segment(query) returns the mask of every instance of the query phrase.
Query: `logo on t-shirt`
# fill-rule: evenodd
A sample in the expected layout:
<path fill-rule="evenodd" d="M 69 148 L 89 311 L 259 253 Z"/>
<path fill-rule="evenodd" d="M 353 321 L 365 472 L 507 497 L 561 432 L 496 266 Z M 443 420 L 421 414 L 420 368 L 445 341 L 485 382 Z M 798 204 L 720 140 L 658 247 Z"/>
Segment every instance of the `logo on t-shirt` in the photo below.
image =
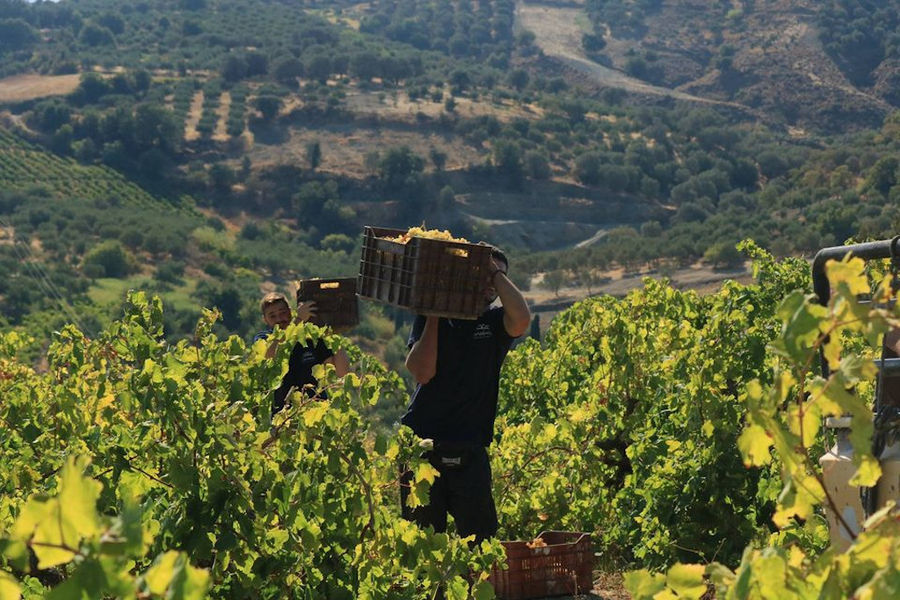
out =
<path fill-rule="evenodd" d="M 481 323 L 476 326 L 474 331 L 473 338 L 474 340 L 487 339 L 493 337 L 493 334 L 489 325 L 485 323 Z"/>

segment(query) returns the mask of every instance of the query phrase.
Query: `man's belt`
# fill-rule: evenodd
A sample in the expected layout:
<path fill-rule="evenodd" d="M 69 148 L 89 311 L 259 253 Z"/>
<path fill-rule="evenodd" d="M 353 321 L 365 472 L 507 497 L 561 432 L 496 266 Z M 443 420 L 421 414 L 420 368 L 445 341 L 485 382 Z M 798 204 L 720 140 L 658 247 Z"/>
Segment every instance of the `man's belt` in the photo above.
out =
<path fill-rule="evenodd" d="M 431 463 L 436 467 L 459 468 L 468 464 L 476 453 L 484 451 L 484 446 L 480 444 L 472 442 L 447 442 L 435 441 L 433 449 L 428 453 Z"/>

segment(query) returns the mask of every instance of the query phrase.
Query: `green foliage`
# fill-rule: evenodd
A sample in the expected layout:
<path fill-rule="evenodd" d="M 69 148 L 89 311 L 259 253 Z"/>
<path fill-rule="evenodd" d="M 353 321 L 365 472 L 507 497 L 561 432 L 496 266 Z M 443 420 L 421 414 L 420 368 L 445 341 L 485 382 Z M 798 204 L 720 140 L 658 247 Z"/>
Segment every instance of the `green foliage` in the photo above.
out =
<path fill-rule="evenodd" d="M 767 516 L 771 506 L 770 474 L 745 469 L 737 445 L 745 412 L 741 392 L 751 380 L 769 381 L 772 364 L 764 349 L 775 334 L 777 301 L 799 282 L 808 282 L 808 267 L 802 262 L 781 265 L 756 247 L 750 249 L 758 255 L 759 284 L 745 286 L 727 282 L 719 292 L 703 297 L 652 281 L 623 300 L 596 298 L 581 302 L 554 320 L 543 347 L 529 339 L 508 357 L 501 386 L 500 441 L 493 465 L 503 535 L 531 535 L 538 521 L 544 529 L 593 530 L 607 562 L 634 561 L 658 567 L 677 559 L 702 557 L 736 564 L 746 543 L 767 530 Z"/>
<path fill-rule="evenodd" d="M 317 140 L 307 144 L 306 149 L 306 158 L 311 170 L 316 170 L 320 164 L 322 159 L 322 152 L 320 142 Z"/>
<path fill-rule="evenodd" d="M 94 23 L 88 23 L 81 31 L 79 38 L 81 42 L 90 47 L 113 44 L 115 39 L 112 32 L 107 28 Z"/>
<path fill-rule="evenodd" d="M 602 26 L 608 24 L 616 36 L 632 37 L 643 25 L 643 20 L 648 13 L 658 10 L 662 2 L 658 0 L 636 0 L 632 1 L 614 0 L 587 0 L 586 9 L 596 31 L 603 31 Z"/>
<path fill-rule="evenodd" d="M 885 58 L 896 58 L 900 49 L 900 42 L 895 33 L 900 22 L 900 6 L 895 2 L 873 2 L 866 0 L 831 0 L 823 3 L 822 10 L 818 12 L 819 35 L 827 51 L 831 54 L 847 76 L 856 85 L 871 85 L 872 73 Z"/>
<path fill-rule="evenodd" d="M 343 340 L 311 326 L 292 326 L 275 334 L 281 342 L 275 361 L 264 358 L 266 342 L 248 348 L 236 337 L 221 339 L 210 333 L 216 316 L 208 311 L 198 323 L 193 344 L 167 345 L 161 337 L 163 312 L 160 302 L 135 293 L 128 298 L 124 317 L 90 340 L 72 326 L 61 331 L 48 352 L 50 372 L 42 375 L 13 358 L 21 342 L 13 333 L 0 336 L 0 420 L 12 424 L 0 441 L 0 461 L 5 467 L 0 492 L 0 592 L 13 594 L 22 586 L 30 597 L 41 597 L 52 586 L 49 597 L 132 597 L 140 591 L 149 597 L 200 598 L 207 586 L 210 596 L 220 598 L 430 598 L 441 584 L 455 597 L 493 597 L 483 578 L 502 551 L 495 541 L 470 550 L 465 540 L 423 531 L 398 516 L 398 463 L 405 462 L 414 470 L 412 502 L 421 502 L 435 474 L 407 429 L 378 435 L 361 412 L 380 402 L 400 402 L 401 380 Z M 316 372 L 329 400 L 296 398 L 292 408 L 270 417 L 271 390 L 278 385 L 293 342 L 323 336 L 331 348 L 345 348 L 354 362 L 353 374 L 338 381 L 331 366 Z M 28 565 L 29 551 L 36 555 L 37 565 Z"/>
<path fill-rule="evenodd" d="M 745 259 L 733 244 L 719 243 L 708 247 L 703 256 L 704 260 L 709 263 L 715 268 L 730 267 L 740 266 Z"/>
<path fill-rule="evenodd" d="M 530 178 L 537 180 L 546 180 L 550 178 L 552 173 L 547 156 L 543 153 L 532 150 L 526 152 L 523 159 L 525 171 Z"/>
<path fill-rule="evenodd" d="M 15 19 L 0 19 L 0 51 L 15 51 L 30 46 L 39 40 L 38 32 L 21 18 Z"/>
<path fill-rule="evenodd" d="M 553 291 L 554 295 L 558 296 L 560 287 L 566 282 L 566 275 L 564 271 L 560 270 L 554 270 L 545 273 L 541 281 L 542 287 L 549 290 Z"/>
<path fill-rule="evenodd" d="M 84 266 L 93 265 L 99 268 L 96 276 L 103 277 L 123 278 L 135 269 L 134 259 L 121 243 L 115 240 L 109 240 L 98 244 L 89 250 L 84 257 Z"/>
<path fill-rule="evenodd" d="M 0 182 L 6 190 L 25 190 L 39 184 L 48 188 L 53 194 L 86 198 L 101 198 L 116 197 L 122 201 L 148 206 L 158 204 L 152 196 L 116 171 L 107 167 L 79 165 L 74 159 L 58 157 L 0 128 L 0 159 L 4 167 L 0 172 Z"/>
<path fill-rule="evenodd" d="M 379 161 L 378 166 L 379 175 L 390 188 L 398 188 L 409 183 L 410 179 L 424 169 L 424 159 L 406 146 L 389 149 Z"/>
<path fill-rule="evenodd" d="M 173 551 L 158 555 L 140 576 L 135 576 L 133 566 L 136 560 L 147 563 L 146 553 L 153 543 L 154 531 L 142 525 L 141 491 L 123 481 L 118 491 L 120 515 L 112 517 L 98 514 L 97 505 L 103 491 L 102 483 L 84 476 L 88 461 L 70 455 L 62 467 L 58 480 L 56 497 L 45 499 L 34 495 L 22 505 L 6 536 L 0 535 L 0 551 L 14 571 L 39 573 L 69 565 L 66 579 L 49 594 L 47 598 L 96 597 L 163 597 L 196 600 L 206 597 L 209 578 L 207 571 L 191 567 L 185 553 Z M 36 579 L 30 579 L 24 591 L 12 573 L 0 571 L 0 592 L 3 598 L 17 598 L 23 591 L 25 599 L 34 597 Z M 29 554 L 36 559 L 36 566 L 29 568 Z"/>
<path fill-rule="evenodd" d="M 282 105 L 282 101 L 279 97 L 272 95 L 262 95 L 255 98 L 254 103 L 257 110 L 259 110 L 264 120 L 269 121 L 273 119 L 278 113 Z"/>
<path fill-rule="evenodd" d="M 485 3 L 380 2 L 375 3 L 375 10 L 360 22 L 360 30 L 367 33 L 376 33 L 419 49 L 431 49 L 459 57 L 487 58 L 502 65 L 512 52 L 514 11 L 514 2 L 510 0 L 494 0 Z"/>
<path fill-rule="evenodd" d="M 813 518 L 818 507 L 824 505 L 840 520 L 844 518 L 826 486 L 811 451 L 817 448 L 825 416 L 851 415 L 851 438 L 857 470 L 850 484 L 860 486 L 873 486 L 881 474 L 879 462 L 871 453 L 873 430 L 871 408 L 861 395 L 872 387 L 876 369 L 871 358 L 885 331 L 900 325 L 897 310 L 884 308 L 895 298 L 887 275 L 875 280 L 872 304 L 862 305 L 858 297 L 873 290 L 862 260 L 854 258 L 825 265 L 832 292 L 827 307 L 817 303 L 815 297 L 798 290 L 786 296 L 777 310 L 781 330 L 768 347 L 776 359 L 771 380 L 750 380 L 742 395 L 748 410 L 745 427 L 737 442 L 747 466 L 775 465 L 780 472 L 783 485 L 771 520 L 781 531 Z M 898 578 L 900 535 L 895 507 L 891 504 L 869 519 L 851 547 L 843 554 L 832 548 L 818 556 L 808 556 L 798 545 L 783 543 L 784 537 L 774 535 L 768 546 L 760 549 L 748 546 L 735 572 L 716 562 L 707 565 L 675 565 L 664 575 L 639 570 L 626 576 L 626 586 L 637 600 L 672 596 L 698 598 L 706 592 L 705 577 L 715 586 L 717 598 L 890 598 L 900 593 Z M 820 354 L 830 367 L 828 377 L 815 372 Z M 866 340 L 861 353 L 853 338 Z"/>
<path fill-rule="evenodd" d="M 523 173 L 523 160 L 521 148 L 516 143 L 505 140 L 501 140 L 493 147 L 493 157 L 498 174 L 504 177 L 510 186 L 515 187 L 521 184 Z"/>

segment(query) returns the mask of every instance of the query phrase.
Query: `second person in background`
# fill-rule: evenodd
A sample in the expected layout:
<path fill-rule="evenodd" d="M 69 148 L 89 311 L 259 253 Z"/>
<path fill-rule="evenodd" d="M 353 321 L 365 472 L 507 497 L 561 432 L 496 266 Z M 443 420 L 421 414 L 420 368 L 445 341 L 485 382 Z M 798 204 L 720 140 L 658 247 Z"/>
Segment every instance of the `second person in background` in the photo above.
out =
<path fill-rule="evenodd" d="M 279 386 L 275 391 L 272 408 L 273 415 L 284 408 L 289 394 L 292 390 L 304 393 L 311 397 L 315 395 L 318 382 L 311 372 L 316 364 L 333 364 L 338 378 L 349 373 L 349 360 L 343 349 L 335 353 L 327 348 L 322 338 L 318 342 L 305 345 L 295 344 L 290 354 L 288 370 Z M 315 302 L 298 303 L 295 318 L 287 299 L 283 294 L 274 292 L 265 295 L 261 301 L 260 308 L 267 329 L 257 333 L 253 340 L 267 339 L 273 332 L 276 326 L 284 330 L 292 322 L 297 323 L 306 321 L 316 314 Z M 274 357 L 277 347 L 277 342 L 272 342 L 267 351 L 267 358 Z M 318 397 L 324 398 L 324 393 Z"/>

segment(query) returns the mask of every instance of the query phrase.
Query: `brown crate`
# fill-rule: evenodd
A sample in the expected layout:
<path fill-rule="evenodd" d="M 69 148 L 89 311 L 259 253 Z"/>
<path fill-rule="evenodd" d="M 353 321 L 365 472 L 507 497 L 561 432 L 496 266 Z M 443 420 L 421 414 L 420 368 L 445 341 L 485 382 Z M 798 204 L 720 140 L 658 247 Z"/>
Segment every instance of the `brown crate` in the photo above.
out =
<path fill-rule="evenodd" d="M 483 286 L 490 268 L 490 246 L 414 237 L 405 244 L 388 240 L 404 234 L 405 230 L 365 227 L 359 277 L 358 295 L 408 309 L 418 314 L 467 319 L 477 319 L 485 309 Z"/>
<path fill-rule="evenodd" d="M 544 540 L 548 546 L 530 549 L 525 541 L 507 541 L 501 542 L 506 549 L 508 569 L 495 568 L 488 579 L 494 587 L 497 597 L 506 600 L 519 600 L 552 596 L 584 594 L 592 589 L 593 550 L 590 533 L 550 531 L 541 533 L 538 537 Z"/>
<path fill-rule="evenodd" d="M 359 323 L 358 302 L 356 292 L 357 278 L 338 278 L 326 279 L 314 278 L 300 281 L 296 296 L 297 302 L 315 301 L 317 310 L 315 316 L 310 319 L 311 323 L 321 326 L 331 326 L 337 328 L 353 327 Z"/>

